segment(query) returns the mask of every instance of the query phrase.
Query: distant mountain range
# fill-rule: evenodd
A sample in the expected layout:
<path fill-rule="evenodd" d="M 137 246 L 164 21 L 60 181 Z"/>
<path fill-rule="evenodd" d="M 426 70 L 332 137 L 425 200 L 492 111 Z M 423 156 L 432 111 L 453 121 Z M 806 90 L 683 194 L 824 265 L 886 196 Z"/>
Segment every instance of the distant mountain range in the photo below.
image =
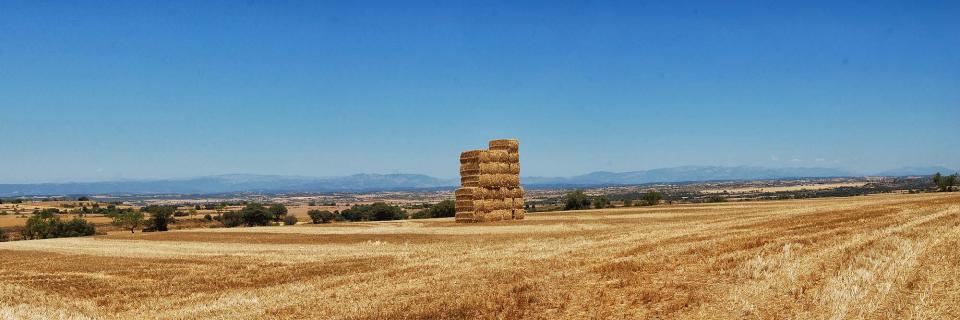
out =
<path fill-rule="evenodd" d="M 188 179 L 62 183 L 16 184 L 0 184 L 0 196 L 107 194 L 208 194 L 242 192 L 354 192 L 449 188 L 459 185 L 459 179 L 444 179 L 418 174 L 361 174 L 339 177 L 316 177 L 236 174 L 201 177 Z M 526 186 L 623 185 L 670 182 L 682 182 L 829 177 L 853 177 L 865 175 L 839 169 L 823 168 L 777 168 L 755 167 L 684 166 L 631 172 L 597 172 L 571 177 L 523 177 L 522 182 Z M 928 175 L 938 172 L 947 174 L 958 171 L 942 167 L 905 167 L 868 175 L 875 176 L 905 176 Z"/>

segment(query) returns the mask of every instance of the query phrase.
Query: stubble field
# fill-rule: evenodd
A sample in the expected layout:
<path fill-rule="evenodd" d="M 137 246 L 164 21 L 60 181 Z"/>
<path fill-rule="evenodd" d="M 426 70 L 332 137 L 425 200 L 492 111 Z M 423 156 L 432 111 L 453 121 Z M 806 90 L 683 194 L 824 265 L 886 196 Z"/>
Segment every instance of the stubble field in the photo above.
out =
<path fill-rule="evenodd" d="M 921 195 L 890 195 L 792 201 L 746 202 L 528 214 L 527 220 L 475 225 L 456 225 L 451 219 L 230 229 L 213 229 L 0 243 L 0 318 L 323 318 L 372 319 L 395 318 L 549 318 L 785 318 L 804 319 L 871 318 L 960 319 L 960 194 L 925 194 Z"/>

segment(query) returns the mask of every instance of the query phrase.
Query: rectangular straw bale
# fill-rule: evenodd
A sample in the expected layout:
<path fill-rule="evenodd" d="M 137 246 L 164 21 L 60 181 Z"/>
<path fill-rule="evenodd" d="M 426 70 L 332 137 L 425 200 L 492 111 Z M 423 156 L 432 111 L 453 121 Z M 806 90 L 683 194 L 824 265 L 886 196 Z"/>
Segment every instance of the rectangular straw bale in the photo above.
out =
<path fill-rule="evenodd" d="M 464 187 L 480 187 L 480 176 L 478 175 L 469 175 L 467 176 L 461 176 L 461 186 Z"/>
<path fill-rule="evenodd" d="M 520 168 L 519 163 L 509 163 L 508 165 L 509 167 L 509 171 L 506 173 L 517 175 L 521 174 L 520 173 Z"/>
<path fill-rule="evenodd" d="M 481 159 L 480 153 L 487 151 L 485 150 L 471 150 L 461 153 L 460 159 L 460 163 L 463 164 L 479 163 Z"/>
<path fill-rule="evenodd" d="M 523 209 L 517 209 L 513 210 L 513 219 L 516 220 L 523 220 L 525 216 L 525 210 Z"/>
<path fill-rule="evenodd" d="M 508 162 L 511 158 L 510 154 L 504 151 L 486 150 L 479 153 L 479 162 L 483 163 L 498 162 Z"/>
<path fill-rule="evenodd" d="M 507 188 L 507 189 L 504 193 L 504 198 L 523 198 L 525 194 L 525 190 L 521 187 L 516 187 L 514 188 Z"/>
<path fill-rule="evenodd" d="M 523 198 L 511 198 L 511 200 L 510 200 L 512 204 L 511 207 L 511 209 L 523 209 L 524 207 L 524 203 L 525 203 Z"/>
<path fill-rule="evenodd" d="M 463 175 L 490 174 L 511 174 L 511 164 L 504 162 L 486 162 L 482 163 L 475 163 L 461 164 L 460 169 L 460 174 Z"/>
<path fill-rule="evenodd" d="M 462 187 L 455 190 L 455 199 L 460 200 L 462 196 L 464 200 L 469 199 L 474 199 L 481 194 L 482 190 L 476 187 Z"/>
<path fill-rule="evenodd" d="M 455 215 L 455 221 L 458 222 L 465 222 L 467 223 L 472 222 L 476 222 L 475 218 L 476 218 L 474 212 L 470 211 L 466 212 L 457 212 Z"/>
<path fill-rule="evenodd" d="M 501 187 L 519 187 L 519 176 L 515 175 L 497 174 L 492 174 L 490 175 L 479 175 L 479 186 L 486 188 Z"/>
<path fill-rule="evenodd" d="M 499 139 L 497 140 L 493 140 L 489 142 L 488 146 L 490 150 L 497 150 L 506 151 L 512 153 L 518 152 L 519 144 L 518 140 L 514 139 Z"/>

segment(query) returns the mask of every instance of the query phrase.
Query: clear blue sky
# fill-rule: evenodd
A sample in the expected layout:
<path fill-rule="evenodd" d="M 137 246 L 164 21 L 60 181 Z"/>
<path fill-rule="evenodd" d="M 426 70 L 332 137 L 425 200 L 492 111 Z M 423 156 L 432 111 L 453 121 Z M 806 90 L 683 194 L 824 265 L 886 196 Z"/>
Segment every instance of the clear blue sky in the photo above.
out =
<path fill-rule="evenodd" d="M 525 175 L 568 176 L 599 170 L 626 171 L 685 165 L 817 166 L 842 168 L 866 172 L 913 165 L 960 166 L 960 2 L 884 1 L 842 4 L 830 1 L 785 5 L 774 2 L 693 2 L 681 4 L 630 1 L 601 4 L 590 1 L 562 2 L 351 2 L 135 1 L 1 1 L 0 14 L 0 183 L 186 177 L 230 173 L 284 174 L 326 176 L 360 173 L 423 173 L 441 177 L 456 177 L 459 151 L 484 147 L 488 138 L 519 137 Z"/>

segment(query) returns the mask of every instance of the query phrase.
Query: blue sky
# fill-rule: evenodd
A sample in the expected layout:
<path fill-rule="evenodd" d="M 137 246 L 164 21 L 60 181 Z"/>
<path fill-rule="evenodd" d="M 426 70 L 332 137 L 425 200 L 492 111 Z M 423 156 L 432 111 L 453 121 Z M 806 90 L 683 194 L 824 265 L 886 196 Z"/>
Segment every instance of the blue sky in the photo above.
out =
<path fill-rule="evenodd" d="M 519 137 L 524 175 L 567 176 L 600 170 L 625 171 L 684 165 L 727 165 L 835 167 L 867 172 L 902 166 L 937 165 L 960 168 L 960 6 L 957 1 L 846 3 L 812 1 L 789 5 L 772 2 L 558 2 L 315 2 L 161 1 L 73 2 L 1 1 L 0 6 L 0 136 L 5 146 L 0 156 L 0 183 L 190 177 L 210 174 L 245 173 L 326 176 L 360 173 L 423 173 L 441 177 L 456 177 L 459 151 L 484 147 L 489 138 Z"/>

